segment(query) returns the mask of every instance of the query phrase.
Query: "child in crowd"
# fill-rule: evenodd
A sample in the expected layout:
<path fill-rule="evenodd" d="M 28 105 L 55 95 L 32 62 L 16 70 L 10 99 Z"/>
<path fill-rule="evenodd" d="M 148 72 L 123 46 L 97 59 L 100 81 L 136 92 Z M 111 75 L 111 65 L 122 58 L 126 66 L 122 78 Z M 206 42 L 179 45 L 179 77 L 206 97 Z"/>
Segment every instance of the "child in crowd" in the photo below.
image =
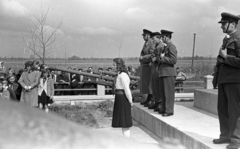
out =
<path fill-rule="evenodd" d="M 14 75 L 9 77 L 8 76 L 9 88 L 11 88 L 12 89 L 16 96 L 16 98 L 19 102 L 20 101 L 21 93 L 22 88 L 21 88 L 20 84 L 16 82 L 16 76 Z"/>
<path fill-rule="evenodd" d="M 8 87 L 6 84 L 7 84 L 7 81 L 5 80 L 1 80 L 0 83 L 0 99 L 9 100 L 16 100 L 16 97 L 13 91 L 9 88 Z"/>
<path fill-rule="evenodd" d="M 3 87 L 3 83 L 1 79 L 0 84 L 0 99 L 3 100 L 3 99 L 6 100 L 10 100 L 10 96 L 8 91 L 8 93 L 6 92 L 5 91 Z"/>
<path fill-rule="evenodd" d="M 4 66 L 4 62 L 0 61 L 0 72 L 2 73 L 6 73 L 6 67 Z"/>
<path fill-rule="evenodd" d="M 8 71 L 7 77 L 11 77 L 11 76 L 15 75 L 15 70 L 13 68 L 9 68 Z"/>
<path fill-rule="evenodd" d="M 54 92 L 54 83 L 53 79 L 49 77 L 50 75 L 50 71 L 45 69 L 43 69 L 42 72 L 40 79 L 40 82 L 38 88 L 38 100 L 39 108 L 44 109 L 47 113 L 48 111 L 48 104 L 50 103 L 53 98 Z"/>

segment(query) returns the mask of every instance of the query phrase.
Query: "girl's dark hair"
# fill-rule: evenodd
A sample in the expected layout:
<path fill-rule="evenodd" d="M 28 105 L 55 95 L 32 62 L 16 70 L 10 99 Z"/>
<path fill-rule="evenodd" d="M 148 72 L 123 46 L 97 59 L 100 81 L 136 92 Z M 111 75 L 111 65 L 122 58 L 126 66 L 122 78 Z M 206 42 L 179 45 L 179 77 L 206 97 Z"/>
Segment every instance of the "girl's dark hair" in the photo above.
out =
<path fill-rule="evenodd" d="M 119 58 L 116 58 L 112 60 L 116 63 L 118 71 L 121 73 L 124 72 L 128 74 L 128 72 L 127 68 L 123 59 Z"/>
<path fill-rule="evenodd" d="M 15 75 L 11 75 L 13 76 L 9 76 L 7 80 L 9 81 L 11 77 L 14 77 L 16 82 L 17 79 Z"/>
<path fill-rule="evenodd" d="M 48 69 L 42 69 L 41 72 L 41 76 L 39 77 L 43 78 L 44 77 L 44 73 L 48 73 L 48 76 L 46 77 L 50 77 L 50 70 Z"/>

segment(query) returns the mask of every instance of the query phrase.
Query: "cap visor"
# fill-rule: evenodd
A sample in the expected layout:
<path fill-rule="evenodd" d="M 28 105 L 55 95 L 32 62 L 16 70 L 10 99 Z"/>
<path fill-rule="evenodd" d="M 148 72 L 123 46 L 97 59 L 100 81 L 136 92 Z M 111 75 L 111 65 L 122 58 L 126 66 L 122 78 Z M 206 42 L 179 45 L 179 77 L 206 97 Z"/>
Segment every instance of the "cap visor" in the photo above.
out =
<path fill-rule="evenodd" d="M 229 21 L 223 20 L 222 20 L 217 23 L 227 23 Z"/>

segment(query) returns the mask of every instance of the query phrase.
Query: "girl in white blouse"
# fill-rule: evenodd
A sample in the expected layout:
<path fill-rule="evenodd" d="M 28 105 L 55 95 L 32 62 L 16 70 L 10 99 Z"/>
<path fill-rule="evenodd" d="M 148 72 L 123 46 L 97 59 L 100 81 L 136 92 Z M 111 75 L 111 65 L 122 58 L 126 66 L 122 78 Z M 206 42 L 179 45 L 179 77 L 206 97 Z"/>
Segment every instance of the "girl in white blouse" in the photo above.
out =
<path fill-rule="evenodd" d="M 130 80 L 127 69 L 125 65 L 125 62 L 120 58 L 116 58 L 112 61 L 114 61 L 114 64 L 116 67 L 118 75 L 117 75 L 115 83 L 115 97 L 113 113 L 112 126 L 114 128 L 122 128 L 123 135 L 126 137 L 130 137 L 130 129 L 128 128 L 132 127 L 132 123 L 131 108 L 133 104 L 132 100 L 132 96 L 131 91 L 129 86 L 130 84 Z"/>

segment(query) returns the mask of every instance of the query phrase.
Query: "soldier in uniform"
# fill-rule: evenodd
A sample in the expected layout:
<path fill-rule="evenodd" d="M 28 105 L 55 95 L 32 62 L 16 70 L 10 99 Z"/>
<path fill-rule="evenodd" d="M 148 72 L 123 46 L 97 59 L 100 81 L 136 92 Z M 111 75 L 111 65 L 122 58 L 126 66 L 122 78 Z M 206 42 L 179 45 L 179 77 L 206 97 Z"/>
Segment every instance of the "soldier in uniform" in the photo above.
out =
<path fill-rule="evenodd" d="M 160 98 L 159 93 L 158 95 L 159 89 L 159 85 L 157 83 L 158 78 L 157 74 L 157 70 L 156 70 L 158 66 L 157 57 L 157 56 L 161 54 L 164 48 L 164 43 L 162 41 L 162 37 L 160 33 L 159 32 L 155 32 L 151 34 L 151 38 L 153 39 L 154 46 L 154 50 L 152 54 L 152 58 L 151 73 L 151 79 L 152 93 L 153 99 L 152 103 L 147 107 L 150 109 L 155 109 L 156 112 L 159 109 L 157 108 L 161 101 Z"/>
<path fill-rule="evenodd" d="M 142 35 L 145 42 L 142 49 L 139 60 L 141 64 L 141 73 L 140 88 L 140 92 L 143 94 L 148 94 L 147 98 L 148 99 L 140 104 L 144 105 L 146 108 L 152 101 L 152 91 L 150 83 L 151 77 L 151 68 L 150 64 L 152 60 L 151 55 L 152 52 L 154 48 L 154 45 L 152 40 L 150 37 L 150 35 L 152 32 L 146 29 L 143 29 L 143 33 Z"/>
<path fill-rule="evenodd" d="M 238 16 L 225 12 L 221 14 L 222 18 L 218 23 L 221 23 L 221 27 L 224 33 L 228 34 L 223 40 L 223 44 L 219 50 L 219 54 L 217 58 L 217 65 L 214 70 L 219 72 L 217 76 L 218 92 L 218 113 L 220 125 L 220 135 L 219 139 L 214 139 L 212 143 L 218 144 L 227 143 L 231 143 L 227 147 L 227 149 L 239 149 L 240 147 L 240 88 L 240 35 L 237 29 L 238 20 L 240 19 Z"/>
<path fill-rule="evenodd" d="M 172 35 L 173 32 L 165 30 L 161 30 L 162 38 L 163 41 L 166 45 L 163 52 L 165 54 L 162 54 L 157 58 L 159 63 L 158 74 L 159 79 L 158 77 L 159 91 L 160 97 L 162 101 L 161 108 L 158 112 L 159 113 L 163 115 L 161 116 L 169 116 L 173 115 L 174 111 L 175 88 L 175 82 L 176 70 L 175 65 L 177 61 L 177 51 L 176 46 L 172 43 L 171 39 Z"/>

